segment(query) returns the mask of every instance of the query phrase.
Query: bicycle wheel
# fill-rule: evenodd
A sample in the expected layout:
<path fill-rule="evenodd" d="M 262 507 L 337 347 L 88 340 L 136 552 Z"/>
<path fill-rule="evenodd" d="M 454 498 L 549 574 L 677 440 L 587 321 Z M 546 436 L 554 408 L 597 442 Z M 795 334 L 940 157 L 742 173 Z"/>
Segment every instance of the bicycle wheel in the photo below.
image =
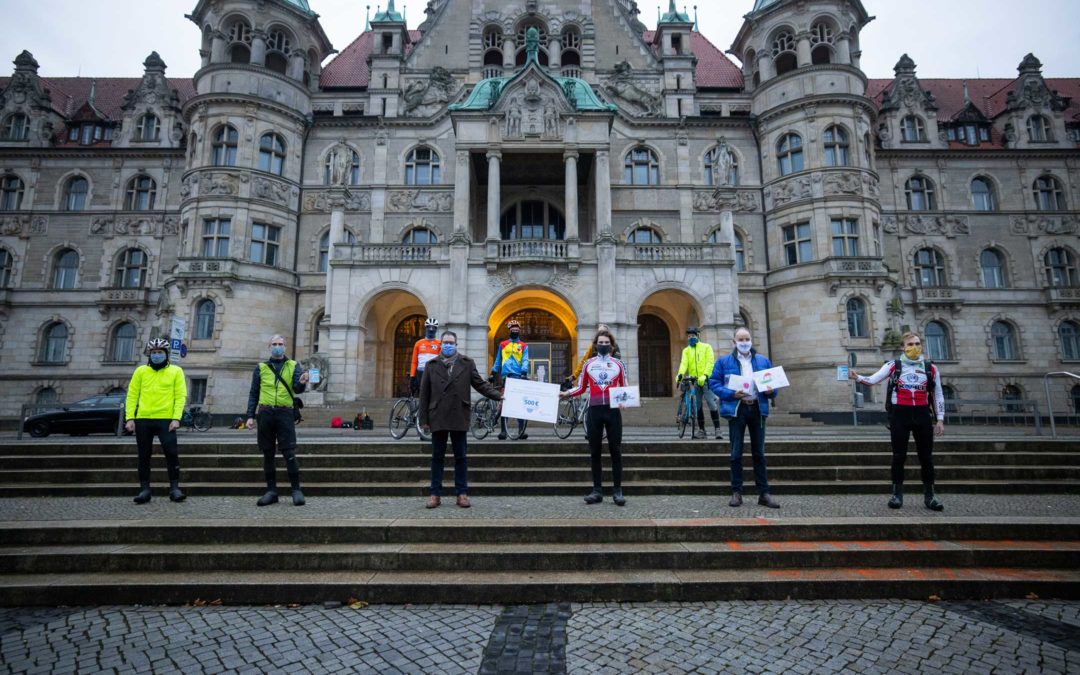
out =
<path fill-rule="evenodd" d="M 392 408 L 389 419 L 389 428 L 390 434 L 395 440 L 399 440 L 405 436 L 413 422 L 408 399 L 399 399 Z"/>
<path fill-rule="evenodd" d="M 678 434 L 679 438 L 683 438 L 685 434 L 686 429 L 689 418 L 688 412 L 687 397 L 684 395 L 680 400 L 676 417 L 678 430 Z"/>
<path fill-rule="evenodd" d="M 577 418 L 581 425 L 585 436 L 588 437 L 588 407 L 585 400 L 582 398 L 577 411 Z"/>
<path fill-rule="evenodd" d="M 577 410 L 577 406 L 576 401 L 569 399 L 564 399 L 559 402 L 557 420 L 553 428 L 555 435 L 562 439 L 566 439 L 573 433 L 578 421 L 576 416 Z"/>
<path fill-rule="evenodd" d="M 200 411 L 192 415 L 192 425 L 196 431 L 203 432 L 207 431 L 211 428 L 212 422 L 210 414 L 204 411 Z"/>
<path fill-rule="evenodd" d="M 415 428 L 421 440 L 425 442 L 430 442 L 431 438 L 431 433 L 425 433 L 420 424 L 419 417 L 420 416 L 416 415 L 413 420 Z"/>
<path fill-rule="evenodd" d="M 688 423 L 691 429 L 691 440 L 696 439 L 699 431 L 697 420 L 698 413 L 700 404 L 696 395 L 697 394 L 691 394 L 688 415 Z"/>
<path fill-rule="evenodd" d="M 470 430 L 473 436 L 478 440 L 484 439 L 491 432 L 492 427 L 489 423 L 492 413 L 493 403 L 490 399 L 484 398 L 477 403 L 472 407 Z"/>
<path fill-rule="evenodd" d="M 518 440 L 522 434 L 526 432 L 527 421 L 508 417 L 505 418 L 508 438 L 512 440 Z"/>

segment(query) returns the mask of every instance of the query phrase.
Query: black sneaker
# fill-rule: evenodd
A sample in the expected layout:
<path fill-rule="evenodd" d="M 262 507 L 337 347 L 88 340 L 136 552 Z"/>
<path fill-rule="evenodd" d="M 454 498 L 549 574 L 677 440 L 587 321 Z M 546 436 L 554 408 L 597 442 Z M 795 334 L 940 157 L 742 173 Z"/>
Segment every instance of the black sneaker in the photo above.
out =
<path fill-rule="evenodd" d="M 276 491 L 272 490 L 268 490 L 257 502 L 257 506 L 265 506 L 277 503 L 278 501 L 278 495 Z"/>
<path fill-rule="evenodd" d="M 293 489 L 292 492 L 292 501 L 295 506 L 301 506 L 305 505 L 306 501 L 303 492 L 299 489 Z"/>
<path fill-rule="evenodd" d="M 593 489 L 589 494 L 584 497 L 584 502 L 587 504 L 596 504 L 602 502 L 603 500 L 602 492 L 598 489 Z"/>
<path fill-rule="evenodd" d="M 507 440 L 508 436 L 506 433 L 501 433 L 497 436 L 498 440 Z"/>
<path fill-rule="evenodd" d="M 140 491 L 137 495 L 133 500 L 135 504 L 143 504 L 151 501 L 152 493 L 149 485 L 143 485 Z"/>

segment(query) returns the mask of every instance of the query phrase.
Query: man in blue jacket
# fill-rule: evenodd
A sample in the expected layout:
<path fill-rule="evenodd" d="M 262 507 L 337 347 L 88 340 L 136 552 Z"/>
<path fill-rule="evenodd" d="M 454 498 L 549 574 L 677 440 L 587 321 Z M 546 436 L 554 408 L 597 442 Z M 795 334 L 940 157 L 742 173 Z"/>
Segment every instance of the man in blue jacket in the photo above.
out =
<path fill-rule="evenodd" d="M 710 388 L 720 399 L 720 415 L 728 419 L 731 454 L 731 473 L 732 495 L 729 505 L 735 507 L 742 506 L 743 468 L 742 464 L 744 431 L 749 428 L 755 482 L 759 495 L 758 504 L 771 508 L 780 508 L 779 504 L 770 494 L 766 472 L 766 462 L 764 452 L 765 431 L 770 401 L 775 400 L 776 394 L 771 387 L 759 392 L 752 381 L 748 387 L 737 391 L 728 387 L 731 375 L 749 379 L 753 372 L 769 369 L 772 365 L 769 359 L 754 350 L 750 331 L 746 328 L 739 328 L 735 333 L 733 341 L 735 348 L 732 352 L 718 359 L 708 382 Z"/>

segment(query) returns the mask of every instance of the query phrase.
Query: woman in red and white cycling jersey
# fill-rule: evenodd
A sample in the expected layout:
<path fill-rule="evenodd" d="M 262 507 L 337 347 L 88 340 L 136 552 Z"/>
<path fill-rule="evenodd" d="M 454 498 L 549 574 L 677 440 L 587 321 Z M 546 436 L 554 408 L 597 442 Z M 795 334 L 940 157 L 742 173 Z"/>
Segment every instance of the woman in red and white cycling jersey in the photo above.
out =
<path fill-rule="evenodd" d="M 622 422 L 620 409 L 610 407 L 609 388 L 626 386 L 626 370 L 621 361 L 611 356 L 615 338 L 606 330 L 599 330 L 593 340 L 593 349 L 597 355 L 584 363 L 577 388 L 560 393 L 560 398 L 575 397 L 588 391 L 589 401 L 587 431 L 591 455 L 593 490 L 583 499 L 588 505 L 602 502 L 602 476 L 601 455 L 603 434 L 606 430 L 610 455 L 612 460 L 613 500 L 616 505 L 623 506 L 626 502 L 621 489 L 622 466 L 621 451 Z"/>
<path fill-rule="evenodd" d="M 935 493 L 935 472 L 932 455 L 934 436 L 944 434 L 944 399 L 939 368 L 923 358 L 921 340 L 918 335 L 908 332 L 902 336 L 903 354 L 900 359 L 888 362 L 874 375 L 863 377 L 851 370 L 848 377 L 866 385 L 875 385 L 886 379 L 890 380 L 891 411 L 889 416 L 893 457 L 891 466 L 892 496 L 887 504 L 891 508 L 901 508 L 903 504 L 903 481 L 909 434 L 914 436 L 924 488 L 924 502 L 926 507 L 936 511 L 944 510 L 943 504 Z"/>

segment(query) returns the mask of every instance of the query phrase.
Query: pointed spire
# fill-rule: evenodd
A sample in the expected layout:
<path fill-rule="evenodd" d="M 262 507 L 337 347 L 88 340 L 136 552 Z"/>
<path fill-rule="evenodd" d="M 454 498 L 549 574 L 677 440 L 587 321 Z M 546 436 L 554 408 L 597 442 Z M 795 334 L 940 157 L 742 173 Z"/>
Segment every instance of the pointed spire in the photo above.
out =
<path fill-rule="evenodd" d="M 146 59 L 143 64 L 146 72 L 152 72 L 162 74 L 165 72 L 167 66 L 163 60 L 156 51 L 152 51 L 150 55 Z"/>
<path fill-rule="evenodd" d="M 39 67 L 38 63 L 31 53 L 24 49 L 15 59 L 13 63 L 16 67 L 16 70 L 26 70 L 36 73 Z"/>
<path fill-rule="evenodd" d="M 963 89 L 964 103 L 965 107 L 971 104 L 970 92 L 969 91 L 968 80 L 964 78 L 963 83 Z"/>
<path fill-rule="evenodd" d="M 366 8 L 365 22 L 363 32 L 367 32 L 370 31 L 370 5 L 367 5 Z"/>
<path fill-rule="evenodd" d="M 698 14 L 698 7 L 696 4 L 693 6 L 694 10 L 694 25 L 693 30 L 696 32 L 700 32 Z"/>

